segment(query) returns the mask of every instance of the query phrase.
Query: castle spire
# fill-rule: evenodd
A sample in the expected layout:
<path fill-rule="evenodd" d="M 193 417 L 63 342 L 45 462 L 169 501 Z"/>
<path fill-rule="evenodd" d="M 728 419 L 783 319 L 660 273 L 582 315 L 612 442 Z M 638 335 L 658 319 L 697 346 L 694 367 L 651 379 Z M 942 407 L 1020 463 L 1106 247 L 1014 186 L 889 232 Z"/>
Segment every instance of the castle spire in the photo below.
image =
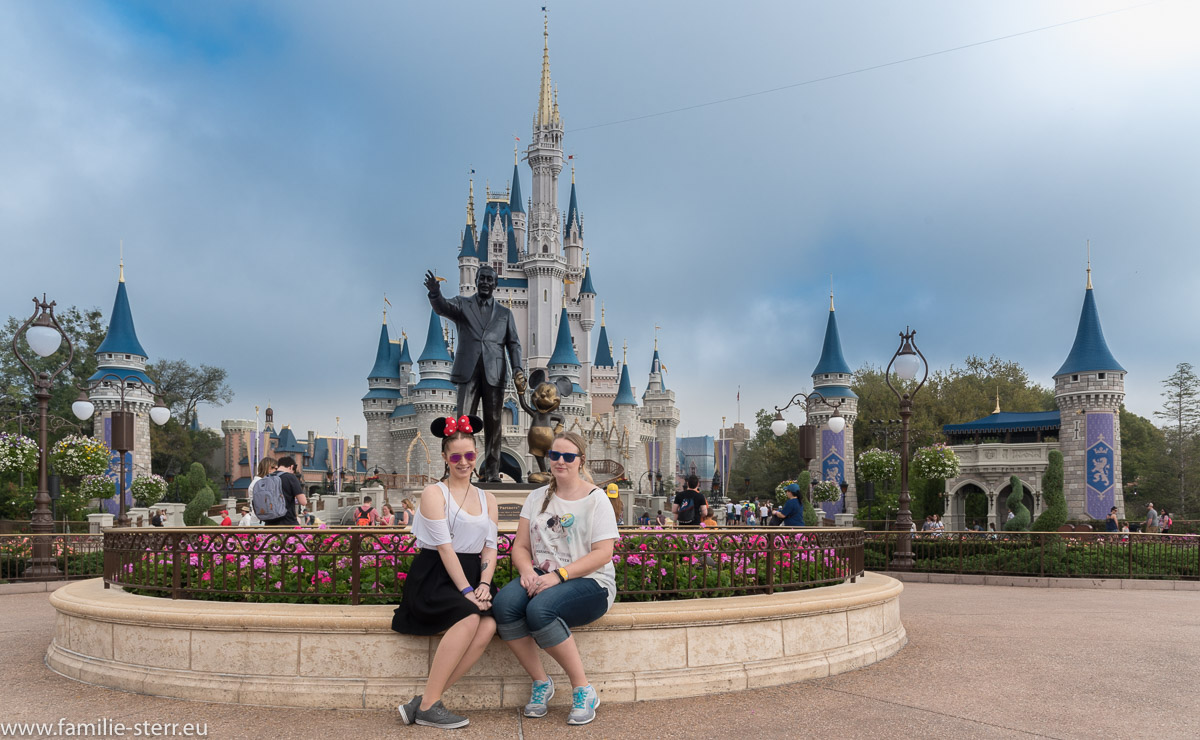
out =
<path fill-rule="evenodd" d="M 548 362 L 548 366 L 563 365 L 580 366 L 571 335 L 567 309 L 564 305 L 561 311 L 560 319 L 554 352 Z"/>
<path fill-rule="evenodd" d="M 548 127 L 552 124 L 554 100 L 553 88 L 551 82 L 548 43 L 548 13 L 544 17 L 544 47 L 539 95 L 538 117 L 537 122 L 539 127 Z"/>
<path fill-rule="evenodd" d="M 119 283 L 107 333 L 103 341 L 96 351 L 96 355 L 105 354 L 125 354 L 136 355 L 144 358 L 149 357 L 137 338 L 123 274 L 123 261 L 122 259 Z"/>
<path fill-rule="evenodd" d="M 997 384 L 996 395 L 996 401 L 995 408 L 992 414 L 1001 414 L 1000 399 L 1000 394 L 999 387 Z"/>
<path fill-rule="evenodd" d="M 467 226 L 469 230 L 474 231 L 475 227 L 474 196 L 473 198 L 473 177 L 469 179 L 469 193 L 467 209 Z"/>
<path fill-rule="evenodd" d="M 1068 357 L 1055 376 L 1092 371 L 1106 371 L 1125 372 L 1124 368 L 1116 361 L 1107 345 L 1100 321 L 1090 278 L 1090 262 L 1089 262 L 1088 281 L 1075 339 Z"/>
<path fill-rule="evenodd" d="M 399 379 L 398 363 L 394 362 L 393 349 L 385 319 L 382 326 L 377 348 L 375 362 L 367 380 L 378 378 L 391 379 Z"/>
<path fill-rule="evenodd" d="M 1087 269 L 1086 271 L 1087 275 L 1086 290 L 1092 290 L 1091 272 L 1090 261 L 1090 239 L 1086 242 L 1087 254 Z"/>
<path fill-rule="evenodd" d="M 831 295 L 830 309 L 821 357 L 812 374 L 815 380 L 819 375 L 830 374 L 839 374 L 850 375 L 851 371 L 843 356 L 841 342 Z M 836 385 L 844 385 L 843 382 Z"/>

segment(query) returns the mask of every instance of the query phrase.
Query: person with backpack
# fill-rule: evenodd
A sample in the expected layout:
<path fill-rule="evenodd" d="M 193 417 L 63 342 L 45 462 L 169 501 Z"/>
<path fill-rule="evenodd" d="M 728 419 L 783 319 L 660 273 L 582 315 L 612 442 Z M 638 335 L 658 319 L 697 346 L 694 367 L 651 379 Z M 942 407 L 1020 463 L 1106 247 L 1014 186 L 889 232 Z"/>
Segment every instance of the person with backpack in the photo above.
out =
<path fill-rule="evenodd" d="M 253 487 L 252 494 L 253 510 L 262 523 L 269 526 L 299 526 L 297 515 L 297 506 L 307 506 L 307 500 L 299 480 L 296 476 L 296 462 L 291 456 L 284 456 L 278 459 L 276 470 L 258 481 Z"/>
<path fill-rule="evenodd" d="M 676 523 L 681 526 L 696 526 L 700 524 L 708 509 L 707 502 L 702 493 L 698 490 L 699 484 L 698 475 L 692 474 L 687 477 L 687 488 L 676 495 L 673 502 L 672 509 L 676 519 Z"/>
<path fill-rule="evenodd" d="M 370 496 L 364 496 L 362 505 L 356 508 L 355 515 L 355 524 L 359 526 L 371 526 L 377 524 L 380 520 L 379 513 L 375 510 Z"/>

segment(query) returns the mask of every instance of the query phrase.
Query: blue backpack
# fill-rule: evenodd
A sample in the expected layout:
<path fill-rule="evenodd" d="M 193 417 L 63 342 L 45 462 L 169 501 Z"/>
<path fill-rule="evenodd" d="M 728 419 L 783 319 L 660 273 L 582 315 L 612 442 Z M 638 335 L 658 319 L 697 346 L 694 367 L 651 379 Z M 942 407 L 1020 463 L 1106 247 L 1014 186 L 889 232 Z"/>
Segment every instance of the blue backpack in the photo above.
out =
<path fill-rule="evenodd" d="M 282 490 L 282 481 L 279 473 L 273 473 L 256 482 L 252 491 L 252 505 L 256 516 L 263 521 L 267 521 L 281 518 L 287 515 L 288 511 L 286 499 Z"/>

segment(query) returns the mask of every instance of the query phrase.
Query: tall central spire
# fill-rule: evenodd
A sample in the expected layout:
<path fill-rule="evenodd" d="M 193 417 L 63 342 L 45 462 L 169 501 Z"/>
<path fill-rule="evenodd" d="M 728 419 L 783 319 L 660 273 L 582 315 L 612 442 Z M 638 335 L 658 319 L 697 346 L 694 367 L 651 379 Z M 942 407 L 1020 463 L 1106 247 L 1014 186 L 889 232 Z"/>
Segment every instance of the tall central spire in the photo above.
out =
<path fill-rule="evenodd" d="M 548 127 L 552 125 L 554 114 L 554 97 L 550 71 L 548 44 L 548 14 L 544 19 L 544 47 L 538 109 L 538 127 Z"/>

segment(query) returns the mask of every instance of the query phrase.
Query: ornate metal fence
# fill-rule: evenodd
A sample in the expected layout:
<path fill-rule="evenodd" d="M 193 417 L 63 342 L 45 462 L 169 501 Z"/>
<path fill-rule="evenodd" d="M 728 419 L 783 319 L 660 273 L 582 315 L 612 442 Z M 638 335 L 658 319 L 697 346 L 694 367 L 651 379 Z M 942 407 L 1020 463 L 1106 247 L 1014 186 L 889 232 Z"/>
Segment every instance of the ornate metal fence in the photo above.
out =
<path fill-rule="evenodd" d="M 285 601 L 331 603 L 393 603 L 398 600 L 409 565 L 417 551 L 412 534 L 398 528 L 277 529 L 275 527 L 111 530 L 104 534 L 104 577 L 106 585 L 119 585 L 132 592 L 166 597 L 235 601 Z M 642 600 L 764 593 L 840 583 L 863 574 L 864 532 L 856 529 L 770 529 L 723 532 L 716 530 L 670 530 L 625 528 L 613 551 L 619 600 Z M 498 566 L 493 581 L 498 588 L 516 576 L 509 556 L 513 533 L 500 536 Z"/>
<path fill-rule="evenodd" d="M 100 576 L 103 571 L 103 535 L 73 534 L 14 534 L 0 536 L 0 582 L 47 580 L 43 575 L 35 578 L 25 576 L 25 572 L 33 555 L 33 547 L 35 539 L 51 540 L 50 552 L 61 574 L 58 579 L 71 579 Z"/>
<path fill-rule="evenodd" d="M 1027 533 L 993 532 L 943 532 L 939 534 L 917 533 L 912 535 L 913 571 L 963 574 L 1143 579 L 1200 579 L 1200 536 L 1192 535 L 1089 532 L 1031 532 Z M 886 570 L 894 552 L 899 532 L 867 532 L 864 565 L 871 570 Z"/>

